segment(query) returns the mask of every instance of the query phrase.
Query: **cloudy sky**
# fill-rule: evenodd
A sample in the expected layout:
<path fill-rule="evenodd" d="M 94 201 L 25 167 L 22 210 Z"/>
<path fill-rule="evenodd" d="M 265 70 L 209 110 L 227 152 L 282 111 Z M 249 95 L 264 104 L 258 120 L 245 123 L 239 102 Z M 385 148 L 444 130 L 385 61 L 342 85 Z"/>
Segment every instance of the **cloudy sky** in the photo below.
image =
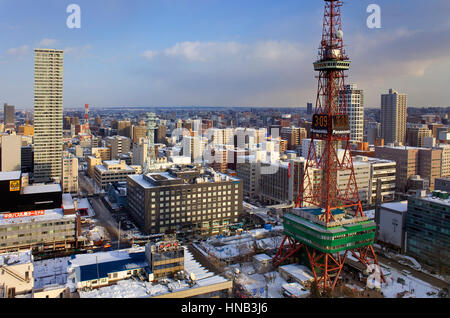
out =
<path fill-rule="evenodd" d="M 316 58 L 322 29 L 323 1 L 316 0 L 45 0 L 0 0 L 0 103 L 6 102 L 20 108 L 33 108 L 33 49 L 43 47 L 65 49 L 64 74 L 64 104 L 65 108 L 80 107 L 86 103 L 99 107 L 120 106 L 178 106 L 189 105 L 212 106 L 238 106 L 305 107 L 306 102 L 315 100 L 317 82 L 312 64 Z M 347 80 L 365 90 L 366 107 L 380 107 L 380 95 L 392 88 L 408 94 L 408 106 L 450 106 L 450 0 L 346 0 L 343 9 L 344 39 L 352 64 Z M 369 29 L 365 23 L 369 15 L 366 10 L 371 2 L 381 6 L 382 29 Z M 66 25 L 67 16 L 66 9 L 71 2 L 81 6 L 81 29 L 69 29 Z"/>

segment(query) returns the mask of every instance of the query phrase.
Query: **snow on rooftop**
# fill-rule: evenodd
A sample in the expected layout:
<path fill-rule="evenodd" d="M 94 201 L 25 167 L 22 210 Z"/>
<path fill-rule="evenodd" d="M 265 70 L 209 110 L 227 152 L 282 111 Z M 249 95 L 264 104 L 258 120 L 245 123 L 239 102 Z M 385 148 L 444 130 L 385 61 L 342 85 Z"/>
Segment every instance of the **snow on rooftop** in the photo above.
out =
<path fill-rule="evenodd" d="M 34 222 L 50 221 L 57 220 L 64 218 L 74 218 L 77 216 L 73 215 L 67 215 L 65 216 L 62 209 L 54 209 L 50 210 L 45 210 L 45 214 L 43 215 L 31 216 L 16 218 L 9 219 L 5 219 L 3 215 L 0 214 L 0 225 L 18 224 Z"/>
<path fill-rule="evenodd" d="M 74 203 L 72 197 L 72 195 L 68 193 L 64 193 L 62 196 L 62 202 L 64 209 L 71 210 L 71 209 L 75 209 Z"/>
<path fill-rule="evenodd" d="M 121 260 L 125 260 L 130 258 L 129 253 L 135 253 L 144 252 L 146 247 L 136 247 L 131 249 L 101 252 L 90 254 L 81 254 L 75 255 L 71 260 L 70 258 L 70 263 L 71 267 L 75 267 L 88 265 L 92 264 L 108 262 Z"/>
<path fill-rule="evenodd" d="M 282 288 L 295 297 L 300 298 L 298 297 L 303 297 L 307 295 L 309 295 L 310 292 L 308 290 L 304 290 L 305 288 L 300 284 L 296 282 L 292 283 L 284 284 L 283 283 Z"/>
<path fill-rule="evenodd" d="M 61 186 L 60 184 L 42 184 L 40 185 L 32 185 L 23 187 L 23 194 L 28 194 L 45 193 L 56 192 L 60 192 L 62 191 Z"/>
<path fill-rule="evenodd" d="M 385 208 L 393 210 L 400 212 L 407 212 L 408 205 L 408 201 L 403 201 L 399 202 L 385 203 L 380 206 L 383 208 Z"/>
<path fill-rule="evenodd" d="M 6 253 L 0 254 L 0 266 L 10 266 L 29 263 L 32 262 L 32 257 L 31 250 L 27 250 L 27 251 L 16 252 L 10 253 Z"/>
<path fill-rule="evenodd" d="M 285 265 L 280 267 L 280 270 L 283 270 L 289 274 L 289 275 L 302 282 L 305 281 L 310 281 L 314 280 L 314 276 L 313 278 L 311 271 L 306 267 L 298 264 L 288 264 L 290 265 Z"/>
<path fill-rule="evenodd" d="M 63 258 L 46 259 L 48 260 L 36 261 L 34 263 L 34 271 L 33 275 L 35 279 L 34 287 L 37 289 L 43 288 L 47 288 L 52 285 L 65 285 L 67 281 L 68 273 L 68 262 L 70 259 L 70 257 L 61 257 Z"/>
<path fill-rule="evenodd" d="M 79 291 L 80 298 L 144 298 L 190 289 L 191 287 L 184 281 L 178 281 L 171 279 L 167 279 L 167 286 L 162 284 L 154 284 L 150 282 L 138 282 L 130 279 L 120 281 L 115 285 L 101 288 L 90 291 Z M 187 248 L 185 246 L 185 269 L 189 275 L 193 272 L 196 277 L 196 284 L 191 288 L 203 287 L 228 281 L 224 277 L 216 275 L 203 268 L 194 258 Z M 90 255 L 95 257 L 95 253 Z"/>
<path fill-rule="evenodd" d="M 21 176 L 21 171 L 13 171 L 11 172 L 0 172 L 0 181 L 13 180 L 19 180 Z"/>
<path fill-rule="evenodd" d="M 262 262 L 263 261 L 270 261 L 273 259 L 266 254 L 258 254 L 253 257 L 253 258 L 258 261 Z"/>

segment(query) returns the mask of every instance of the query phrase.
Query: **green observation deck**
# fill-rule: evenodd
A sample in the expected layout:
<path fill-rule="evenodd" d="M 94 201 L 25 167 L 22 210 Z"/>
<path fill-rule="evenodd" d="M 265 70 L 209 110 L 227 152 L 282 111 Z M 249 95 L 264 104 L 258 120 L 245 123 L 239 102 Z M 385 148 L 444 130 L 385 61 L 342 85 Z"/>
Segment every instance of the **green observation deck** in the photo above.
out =
<path fill-rule="evenodd" d="M 299 242 L 325 253 L 333 253 L 368 246 L 374 243 L 376 228 L 376 223 L 366 217 L 356 217 L 346 214 L 343 210 L 337 209 L 332 212 L 336 220 L 327 224 L 319 219 L 322 214 L 321 209 L 313 209 L 305 208 L 303 209 L 295 209 L 290 213 L 284 214 L 284 234 L 294 239 Z"/>

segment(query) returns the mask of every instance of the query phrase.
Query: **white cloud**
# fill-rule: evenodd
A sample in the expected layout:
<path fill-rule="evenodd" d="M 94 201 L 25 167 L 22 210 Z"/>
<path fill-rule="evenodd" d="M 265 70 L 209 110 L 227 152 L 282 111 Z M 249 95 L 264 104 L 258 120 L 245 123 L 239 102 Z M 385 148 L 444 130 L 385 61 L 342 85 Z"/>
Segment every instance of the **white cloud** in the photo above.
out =
<path fill-rule="evenodd" d="M 68 47 L 64 49 L 64 50 L 65 55 L 74 56 L 72 57 L 79 58 L 86 57 L 88 52 L 92 47 L 90 44 L 79 47 Z"/>
<path fill-rule="evenodd" d="M 270 61 L 297 60 L 304 57 L 303 51 L 300 44 L 283 41 L 262 41 L 250 44 L 243 44 L 235 42 L 191 42 L 190 41 L 177 43 L 171 47 L 159 52 L 150 50 L 143 53 L 142 56 L 146 58 L 151 59 L 160 54 L 166 57 L 173 58 L 178 58 L 190 62 L 210 62 L 224 59 L 243 59 L 250 60 L 254 59 Z"/>
<path fill-rule="evenodd" d="M 6 51 L 6 54 L 13 57 L 20 58 L 26 56 L 29 52 L 30 47 L 28 45 L 24 45 L 17 48 L 11 48 Z"/>
<path fill-rule="evenodd" d="M 148 59 L 150 60 L 152 59 L 159 54 L 157 51 L 148 50 L 146 51 L 142 54 L 143 57 Z"/>
<path fill-rule="evenodd" d="M 58 41 L 55 39 L 44 38 L 44 39 L 39 42 L 39 46 L 44 47 L 50 47 L 55 45 Z"/>

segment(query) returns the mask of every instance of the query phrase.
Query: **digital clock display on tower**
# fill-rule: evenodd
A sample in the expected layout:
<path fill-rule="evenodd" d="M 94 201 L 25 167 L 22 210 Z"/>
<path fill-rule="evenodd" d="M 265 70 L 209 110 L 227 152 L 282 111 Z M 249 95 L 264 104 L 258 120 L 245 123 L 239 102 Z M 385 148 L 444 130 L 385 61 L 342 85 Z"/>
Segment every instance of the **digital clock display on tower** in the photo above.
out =
<path fill-rule="evenodd" d="M 312 133 L 324 135 L 328 135 L 329 131 L 330 120 L 328 115 L 320 114 L 316 114 L 313 116 L 313 120 L 311 130 Z"/>

